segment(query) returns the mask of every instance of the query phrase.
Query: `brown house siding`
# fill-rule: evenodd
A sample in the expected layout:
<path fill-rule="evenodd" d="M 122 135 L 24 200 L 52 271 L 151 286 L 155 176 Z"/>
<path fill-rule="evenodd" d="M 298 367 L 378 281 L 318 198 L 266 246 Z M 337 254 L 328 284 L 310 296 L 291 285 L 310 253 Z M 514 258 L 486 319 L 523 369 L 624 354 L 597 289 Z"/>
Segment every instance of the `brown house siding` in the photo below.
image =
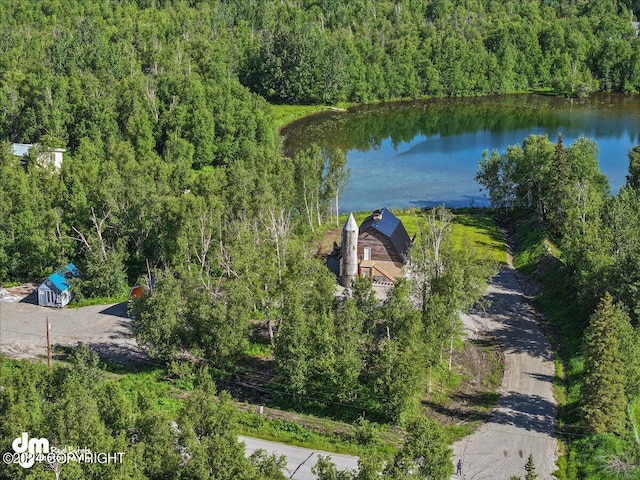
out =
<path fill-rule="evenodd" d="M 368 230 L 360 234 L 358 240 L 358 260 L 361 261 L 364 259 L 364 251 L 365 247 L 371 248 L 371 259 L 379 261 L 393 261 L 397 266 L 401 267 L 404 261 L 396 251 L 390 239 L 381 233 L 374 229 L 368 229 Z"/>

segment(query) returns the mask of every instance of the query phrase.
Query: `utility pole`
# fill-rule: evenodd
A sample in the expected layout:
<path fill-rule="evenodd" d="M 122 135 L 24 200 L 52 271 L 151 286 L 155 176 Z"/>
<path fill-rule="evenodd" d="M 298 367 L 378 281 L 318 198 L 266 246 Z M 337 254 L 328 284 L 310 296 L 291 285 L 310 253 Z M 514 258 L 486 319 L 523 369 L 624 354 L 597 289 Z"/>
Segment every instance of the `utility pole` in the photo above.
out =
<path fill-rule="evenodd" d="M 49 373 L 51 373 L 52 366 L 51 363 L 51 356 L 50 335 L 50 325 L 49 320 L 47 315 L 46 318 L 46 333 L 47 355 L 47 364 Z"/>

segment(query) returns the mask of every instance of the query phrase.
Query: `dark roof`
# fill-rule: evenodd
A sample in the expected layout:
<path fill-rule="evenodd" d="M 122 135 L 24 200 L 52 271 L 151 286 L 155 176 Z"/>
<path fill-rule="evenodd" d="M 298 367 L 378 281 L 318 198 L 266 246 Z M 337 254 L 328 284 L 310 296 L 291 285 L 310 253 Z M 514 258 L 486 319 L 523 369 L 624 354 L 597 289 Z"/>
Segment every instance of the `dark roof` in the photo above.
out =
<path fill-rule="evenodd" d="M 411 240 L 402 222 L 391 212 L 387 208 L 382 208 L 366 218 L 360 226 L 359 235 L 371 228 L 375 229 L 390 239 L 396 250 L 401 256 L 405 257 L 411 243 Z M 381 215 L 380 220 L 373 220 L 379 211 Z"/>

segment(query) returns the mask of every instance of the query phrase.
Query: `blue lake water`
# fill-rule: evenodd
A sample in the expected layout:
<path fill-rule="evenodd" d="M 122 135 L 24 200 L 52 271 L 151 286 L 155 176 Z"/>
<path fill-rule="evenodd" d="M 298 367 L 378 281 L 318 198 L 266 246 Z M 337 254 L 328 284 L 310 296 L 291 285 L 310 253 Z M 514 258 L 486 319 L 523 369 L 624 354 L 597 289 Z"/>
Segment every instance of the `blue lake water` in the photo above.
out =
<path fill-rule="evenodd" d="M 583 135 L 595 140 L 599 147 L 600 168 L 609 179 L 613 194 L 625 183 L 628 165 L 627 153 L 631 147 L 640 143 L 640 97 L 605 95 L 579 102 L 545 97 L 530 96 L 483 99 L 459 99 L 370 107 L 362 111 L 322 116 L 302 126 L 310 143 L 314 141 L 324 146 L 341 149 L 346 152 L 351 178 L 341 198 L 341 211 L 360 211 L 385 206 L 391 208 L 422 207 L 443 203 L 451 207 L 488 205 L 488 201 L 475 180 L 478 162 L 485 150 L 504 152 L 508 146 L 520 143 L 530 134 L 546 134 L 554 142 L 560 132 L 567 146 Z"/>

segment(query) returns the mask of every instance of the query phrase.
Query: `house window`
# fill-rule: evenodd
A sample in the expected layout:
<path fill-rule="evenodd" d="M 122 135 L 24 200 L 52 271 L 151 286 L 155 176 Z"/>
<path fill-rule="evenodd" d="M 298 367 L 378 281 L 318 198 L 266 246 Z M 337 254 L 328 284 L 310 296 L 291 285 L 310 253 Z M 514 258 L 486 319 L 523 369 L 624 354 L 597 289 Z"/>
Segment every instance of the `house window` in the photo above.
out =
<path fill-rule="evenodd" d="M 362 268 L 361 271 L 361 276 L 365 278 L 370 278 L 371 276 L 371 268 Z"/>
<path fill-rule="evenodd" d="M 369 247 L 364 247 L 364 260 L 371 260 L 371 248 Z"/>

